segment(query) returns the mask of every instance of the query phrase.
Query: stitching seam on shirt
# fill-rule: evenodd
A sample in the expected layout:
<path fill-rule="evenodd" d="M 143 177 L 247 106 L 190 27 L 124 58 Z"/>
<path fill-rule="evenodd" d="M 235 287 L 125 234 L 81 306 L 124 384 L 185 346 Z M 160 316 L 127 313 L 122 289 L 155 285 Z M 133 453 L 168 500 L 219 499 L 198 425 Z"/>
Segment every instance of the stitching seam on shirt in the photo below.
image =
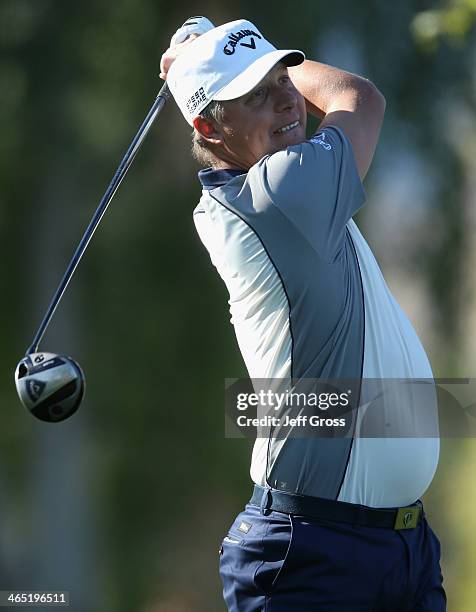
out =
<path fill-rule="evenodd" d="M 288 304 L 288 317 L 289 331 L 291 338 L 291 357 L 290 376 L 293 380 L 294 350 L 294 340 L 292 327 L 291 306 L 291 302 L 282 277 L 275 263 L 270 255 L 257 231 L 250 225 L 250 223 L 235 211 L 231 209 L 222 202 L 209 191 L 209 194 L 215 201 L 244 222 L 247 225 L 257 238 L 262 246 L 278 276 Z M 268 486 L 271 486 L 268 481 L 268 471 L 269 463 L 270 443 L 271 437 L 269 437 L 267 444 L 266 466 L 265 471 L 265 481 Z"/>
<path fill-rule="evenodd" d="M 362 360 L 361 364 L 360 383 L 357 410 L 360 403 L 361 394 L 365 352 L 365 303 L 362 273 L 356 248 L 352 237 L 349 230 L 349 237 L 355 256 L 359 272 L 361 288 L 361 294 L 363 317 L 362 343 L 361 356 Z M 336 498 L 334 499 L 338 500 L 345 478 L 350 459 L 351 454 L 354 443 L 354 436 L 352 436 L 347 459 L 342 475 L 341 482 L 337 490 Z"/>

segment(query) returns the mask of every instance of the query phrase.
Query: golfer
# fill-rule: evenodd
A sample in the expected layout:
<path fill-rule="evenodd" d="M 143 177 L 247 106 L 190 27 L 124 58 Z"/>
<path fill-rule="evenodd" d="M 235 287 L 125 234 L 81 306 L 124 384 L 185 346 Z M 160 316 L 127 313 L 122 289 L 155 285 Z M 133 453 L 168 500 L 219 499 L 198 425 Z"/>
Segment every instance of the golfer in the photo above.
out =
<path fill-rule="evenodd" d="M 352 218 L 366 200 L 362 184 L 372 161 L 384 115 L 385 98 L 367 79 L 306 59 L 300 50 L 277 50 L 255 24 L 240 19 L 215 28 L 204 18 L 192 18 L 175 34 L 161 61 L 161 72 L 187 122 L 193 127 L 193 153 L 206 168 L 198 173 L 204 192 L 193 214 L 197 230 L 229 292 L 230 311 L 240 349 L 251 379 L 432 379 L 432 371 L 425 352 L 413 328 L 387 286 L 371 251 Z M 220 548 L 220 572 L 229 611 L 440 612 L 447 608 L 440 567 L 440 543 L 427 522 L 419 499 L 432 481 L 438 463 L 439 437 L 270 437 L 256 439 L 250 473 L 255 486 L 250 501 L 234 521 Z M 306 138 L 307 112 L 322 119 L 317 134 Z M 390 425 L 400 414 L 397 400 L 393 413 L 384 414 Z"/>

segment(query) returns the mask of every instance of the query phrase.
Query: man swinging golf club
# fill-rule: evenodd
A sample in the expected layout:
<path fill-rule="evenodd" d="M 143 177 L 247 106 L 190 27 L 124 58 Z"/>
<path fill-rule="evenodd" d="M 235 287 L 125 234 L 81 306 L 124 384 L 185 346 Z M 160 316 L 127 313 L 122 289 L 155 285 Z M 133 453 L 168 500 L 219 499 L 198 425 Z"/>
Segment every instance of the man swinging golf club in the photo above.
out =
<path fill-rule="evenodd" d="M 257 26 L 243 19 L 215 27 L 205 18 L 192 18 L 177 31 L 161 61 L 161 72 L 187 122 L 194 128 L 194 154 L 207 168 L 198 173 L 204 193 L 193 214 L 197 230 L 229 292 L 232 323 L 251 379 L 432 379 L 432 371 L 425 352 L 411 324 L 394 299 L 367 244 L 352 218 L 365 201 L 362 182 L 372 161 L 384 115 L 385 100 L 376 87 L 366 79 L 318 62 L 305 60 L 301 50 L 276 50 Z M 289 438 L 257 438 L 250 472 L 255 485 L 251 499 L 233 523 L 220 548 L 220 570 L 227 609 L 234 612 L 269 611 L 441 612 L 447 608 L 440 567 L 440 546 L 425 517 L 420 499 L 435 474 L 439 452 L 439 437 L 391 438 Z M 306 112 L 323 119 L 317 133 L 306 140 Z"/>

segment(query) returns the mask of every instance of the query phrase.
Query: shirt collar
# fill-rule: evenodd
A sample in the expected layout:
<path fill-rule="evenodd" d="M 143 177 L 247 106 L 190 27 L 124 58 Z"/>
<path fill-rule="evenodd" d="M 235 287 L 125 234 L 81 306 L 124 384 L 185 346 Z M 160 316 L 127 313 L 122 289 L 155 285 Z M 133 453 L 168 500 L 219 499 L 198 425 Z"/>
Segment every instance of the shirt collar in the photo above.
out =
<path fill-rule="evenodd" d="M 237 169 L 214 169 L 210 167 L 198 172 L 198 177 L 202 185 L 204 190 L 211 190 L 217 187 L 219 187 L 225 184 L 235 177 L 246 173 L 246 171 Z"/>

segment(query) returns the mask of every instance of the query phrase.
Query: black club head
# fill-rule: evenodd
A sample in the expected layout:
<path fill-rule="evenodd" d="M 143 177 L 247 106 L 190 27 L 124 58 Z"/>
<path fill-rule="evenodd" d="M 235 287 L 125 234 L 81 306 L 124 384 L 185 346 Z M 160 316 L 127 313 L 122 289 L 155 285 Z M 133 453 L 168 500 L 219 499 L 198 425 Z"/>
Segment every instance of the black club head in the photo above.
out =
<path fill-rule="evenodd" d="M 41 352 L 30 354 L 21 360 L 16 368 L 15 377 L 16 388 L 20 399 L 23 404 L 34 416 L 43 421 L 50 422 L 57 422 L 67 419 L 75 413 L 79 406 L 84 394 L 85 380 L 84 375 L 79 365 L 69 357 L 48 353 Z"/>

